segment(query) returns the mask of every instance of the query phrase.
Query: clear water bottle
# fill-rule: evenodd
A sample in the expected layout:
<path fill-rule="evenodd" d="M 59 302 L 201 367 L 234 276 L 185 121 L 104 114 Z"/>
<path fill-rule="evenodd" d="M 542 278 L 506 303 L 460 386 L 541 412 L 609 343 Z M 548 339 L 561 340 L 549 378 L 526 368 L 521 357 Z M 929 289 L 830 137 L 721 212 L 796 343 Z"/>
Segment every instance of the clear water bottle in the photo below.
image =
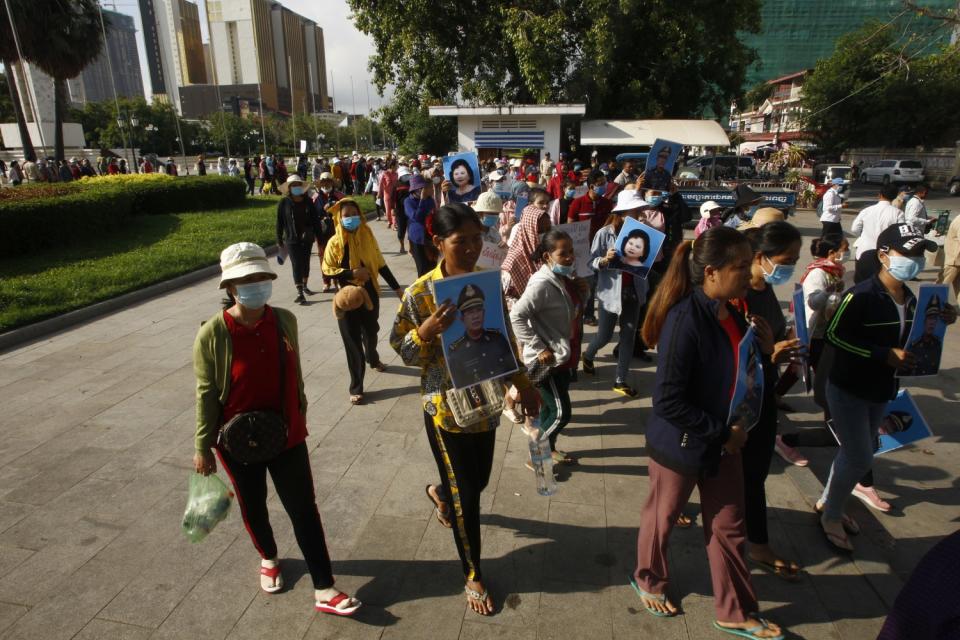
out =
<path fill-rule="evenodd" d="M 549 439 L 541 437 L 543 432 L 536 422 L 531 429 L 528 442 L 532 466 L 533 466 L 537 484 L 537 490 L 540 495 L 549 496 L 556 492 L 557 486 L 553 468 L 553 459 Z"/>

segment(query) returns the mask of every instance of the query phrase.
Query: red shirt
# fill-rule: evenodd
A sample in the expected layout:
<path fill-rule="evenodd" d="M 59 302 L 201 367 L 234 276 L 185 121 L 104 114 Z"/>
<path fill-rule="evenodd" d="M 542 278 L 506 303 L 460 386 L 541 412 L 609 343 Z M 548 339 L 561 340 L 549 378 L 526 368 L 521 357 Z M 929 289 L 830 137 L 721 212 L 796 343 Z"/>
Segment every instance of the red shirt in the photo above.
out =
<path fill-rule="evenodd" d="M 743 336 L 735 319 L 732 314 L 729 314 L 725 320 L 720 320 L 720 324 L 726 333 L 730 341 L 734 357 L 734 372 L 733 379 L 728 394 L 732 400 L 735 389 L 737 374 L 739 367 L 739 346 Z"/>
<path fill-rule="evenodd" d="M 261 319 L 251 328 L 245 327 L 224 310 L 224 319 L 231 337 L 233 350 L 230 393 L 223 410 L 224 424 L 237 414 L 249 411 L 271 410 L 281 414 L 279 369 L 280 365 L 278 327 L 274 312 L 268 305 Z M 296 362 L 297 354 L 291 350 L 289 343 L 284 338 L 286 371 L 284 381 L 288 434 L 287 449 L 303 442 L 307 435 L 305 416 L 300 409 L 299 388 Z"/>
<path fill-rule="evenodd" d="M 568 211 L 568 218 L 573 222 L 586 220 L 591 222 L 589 236 L 591 243 L 596 234 L 604 225 L 613 207 L 612 202 L 606 198 L 598 197 L 595 201 L 590 198 L 590 192 L 573 200 Z"/>

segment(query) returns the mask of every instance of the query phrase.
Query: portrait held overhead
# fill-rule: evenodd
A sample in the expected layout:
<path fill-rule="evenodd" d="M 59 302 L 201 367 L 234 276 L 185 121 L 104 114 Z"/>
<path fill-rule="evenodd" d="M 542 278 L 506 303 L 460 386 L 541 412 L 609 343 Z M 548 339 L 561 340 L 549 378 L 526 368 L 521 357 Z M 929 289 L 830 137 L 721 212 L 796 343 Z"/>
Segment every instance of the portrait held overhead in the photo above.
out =
<path fill-rule="evenodd" d="M 0 639 L 219 638 L 533 639 L 960 640 L 960 453 L 957 320 L 960 279 L 960 50 L 957 0 L 535 1 L 511 2 L 321 0 L 0 0 L 0 433 Z"/>

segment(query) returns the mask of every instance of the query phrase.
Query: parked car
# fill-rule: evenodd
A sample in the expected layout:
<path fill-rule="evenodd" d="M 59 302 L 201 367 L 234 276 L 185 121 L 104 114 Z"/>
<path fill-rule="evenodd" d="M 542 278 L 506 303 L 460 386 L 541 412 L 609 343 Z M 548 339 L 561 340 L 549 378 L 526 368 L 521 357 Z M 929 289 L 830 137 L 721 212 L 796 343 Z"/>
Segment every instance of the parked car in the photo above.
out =
<path fill-rule="evenodd" d="M 844 164 L 821 164 L 814 167 L 814 179 L 819 183 L 829 183 L 835 178 L 842 178 L 847 183 L 851 181 L 852 177 L 852 167 Z"/>
<path fill-rule="evenodd" d="M 948 184 L 948 190 L 950 194 L 955 196 L 960 194 L 960 175 L 954 175 L 950 180 Z"/>
<path fill-rule="evenodd" d="M 895 183 L 919 183 L 924 181 L 923 164 L 918 160 L 881 160 L 881 161 L 861 170 L 860 179 L 861 183 L 880 183 L 884 184 Z"/>
<path fill-rule="evenodd" d="M 717 155 L 715 158 L 717 178 L 754 178 L 757 173 L 754 158 L 747 156 L 725 155 Z M 694 170 L 701 176 L 708 176 L 714 164 L 714 156 L 706 155 L 691 159 L 682 167 L 681 171 L 688 168 Z"/>

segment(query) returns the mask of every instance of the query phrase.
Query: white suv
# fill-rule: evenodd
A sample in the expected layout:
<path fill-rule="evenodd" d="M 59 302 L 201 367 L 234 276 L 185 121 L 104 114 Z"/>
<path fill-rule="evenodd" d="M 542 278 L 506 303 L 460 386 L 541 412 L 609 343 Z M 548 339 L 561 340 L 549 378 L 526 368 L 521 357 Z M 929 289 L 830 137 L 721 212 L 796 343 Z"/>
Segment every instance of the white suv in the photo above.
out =
<path fill-rule="evenodd" d="M 919 183 L 924 181 L 923 164 L 918 160 L 883 160 L 870 167 L 863 169 L 860 174 L 860 181 L 864 183 L 878 182 L 883 184 L 896 183 Z"/>

